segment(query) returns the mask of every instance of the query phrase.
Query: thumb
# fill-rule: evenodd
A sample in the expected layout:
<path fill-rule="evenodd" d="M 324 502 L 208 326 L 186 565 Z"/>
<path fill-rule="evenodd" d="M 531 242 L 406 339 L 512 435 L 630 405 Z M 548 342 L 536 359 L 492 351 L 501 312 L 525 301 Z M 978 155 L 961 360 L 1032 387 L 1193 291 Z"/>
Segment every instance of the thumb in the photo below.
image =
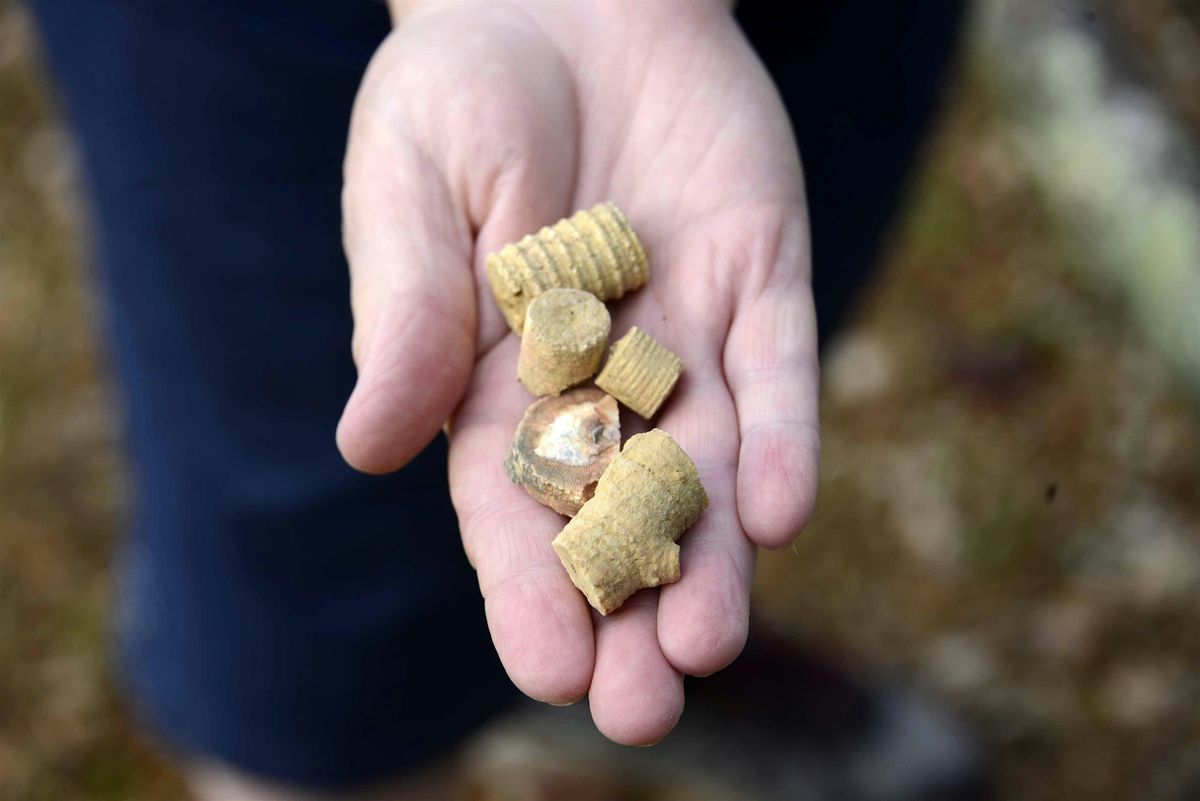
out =
<path fill-rule="evenodd" d="M 537 25 L 512 7 L 484 6 L 438 8 L 399 27 L 376 55 L 356 99 L 346 160 L 343 205 L 345 245 L 351 273 L 351 300 L 355 318 L 354 352 L 360 375 L 337 430 L 338 447 L 351 466 L 377 474 L 401 468 L 434 437 L 463 398 L 477 355 L 500 341 L 508 329 L 490 304 L 481 323 L 477 297 L 490 297 L 479 256 L 550 221 L 568 204 L 577 133 L 573 90 L 560 55 Z"/>
<path fill-rule="evenodd" d="M 353 353 L 360 374 L 338 425 L 337 445 L 350 466 L 368 473 L 386 473 L 400 468 L 429 443 L 450 416 L 466 388 L 474 360 L 476 316 L 471 268 L 472 239 L 468 224 L 456 206 L 439 170 L 431 166 L 419 147 L 404 141 L 368 142 L 370 125 L 356 126 L 347 157 L 343 204 L 345 246 L 351 274 L 351 300 L 355 322 Z"/>

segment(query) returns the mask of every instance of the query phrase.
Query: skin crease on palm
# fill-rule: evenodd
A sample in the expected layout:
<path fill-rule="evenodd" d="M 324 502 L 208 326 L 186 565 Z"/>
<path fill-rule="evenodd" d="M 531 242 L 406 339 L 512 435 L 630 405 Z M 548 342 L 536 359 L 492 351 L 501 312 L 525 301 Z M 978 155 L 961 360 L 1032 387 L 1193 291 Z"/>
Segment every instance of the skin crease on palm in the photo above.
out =
<path fill-rule="evenodd" d="M 351 271 L 358 381 L 338 428 L 338 444 L 350 465 L 373 474 L 399 469 L 450 421 L 449 480 L 467 555 L 476 570 L 495 647 L 514 684 L 533 698 L 561 705 L 587 696 L 595 724 L 611 740 L 642 745 L 663 739 L 683 713 L 683 675 L 707 675 L 729 664 L 744 646 L 756 547 L 784 548 L 801 529 L 814 503 L 818 454 L 816 336 L 809 280 L 808 230 L 799 160 L 786 114 L 769 78 L 725 7 L 712 2 L 442 3 L 393 9 L 398 25 L 373 58 L 356 101 L 345 168 L 344 238 Z M 627 212 L 652 265 L 649 285 L 612 306 L 614 336 L 637 323 L 677 353 L 685 363 L 685 375 L 657 421 L 695 460 L 712 505 L 681 541 L 682 577 L 677 584 L 638 593 L 607 618 L 594 613 L 571 583 L 550 545 L 564 521 L 509 481 L 501 464 L 523 411 L 534 400 L 515 379 L 519 346 L 492 300 L 483 269 L 486 254 L 574 211 L 610 199 Z M 622 412 L 623 436 L 644 429 L 632 412 Z"/>

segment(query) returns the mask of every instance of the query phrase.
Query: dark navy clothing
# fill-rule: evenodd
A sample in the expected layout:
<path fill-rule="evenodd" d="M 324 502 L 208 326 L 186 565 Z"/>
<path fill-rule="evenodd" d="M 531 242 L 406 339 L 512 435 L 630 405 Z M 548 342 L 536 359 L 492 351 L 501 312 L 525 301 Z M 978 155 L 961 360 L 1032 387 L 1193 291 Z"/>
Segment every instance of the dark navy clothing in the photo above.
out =
<path fill-rule="evenodd" d="M 50 60 L 84 151 L 115 365 L 122 391 L 136 497 L 133 530 L 119 559 L 117 627 L 122 675 L 141 713 L 172 742 L 253 771 L 317 785 L 334 785 L 399 771 L 443 749 L 513 696 L 488 637 L 475 577 L 464 558 L 446 488 L 445 444 L 440 439 L 398 476 L 371 479 L 346 467 L 334 444 L 334 427 L 354 381 L 347 271 L 340 243 L 341 166 L 351 104 L 368 59 L 389 27 L 382 2 L 158 0 L 49 0 L 35 4 Z"/>
<path fill-rule="evenodd" d="M 383 3 L 370 0 L 33 0 L 48 57 L 84 156 L 113 363 L 119 380 L 136 494 L 131 531 L 118 558 L 117 636 L 121 676 L 139 712 L 174 745 L 266 776 L 321 786 L 342 786 L 403 771 L 444 749 L 512 699 L 513 692 L 490 645 L 475 579 L 463 555 L 446 487 L 445 445 L 441 437 L 399 475 L 372 479 L 345 466 L 334 446 L 335 423 L 354 382 L 347 274 L 340 243 L 341 165 L 352 99 L 369 57 L 389 28 Z M 935 93 L 935 77 L 950 50 L 956 14 L 890 9 L 900 26 L 831 9 L 833 2 L 792 40 L 764 6 L 745 3 L 739 13 L 779 80 L 802 145 L 813 217 L 819 311 L 825 335 L 866 273 Z M 890 33 L 862 38 L 864 24 Z"/>

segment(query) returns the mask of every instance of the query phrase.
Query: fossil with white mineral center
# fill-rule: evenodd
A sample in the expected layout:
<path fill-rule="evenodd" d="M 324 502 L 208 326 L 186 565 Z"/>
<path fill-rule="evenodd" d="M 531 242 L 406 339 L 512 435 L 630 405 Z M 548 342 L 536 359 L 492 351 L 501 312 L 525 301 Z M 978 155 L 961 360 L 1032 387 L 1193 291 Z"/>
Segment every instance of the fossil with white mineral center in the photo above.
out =
<path fill-rule="evenodd" d="M 592 495 L 599 479 L 619 450 L 620 438 L 619 414 L 616 400 L 598 389 L 585 388 L 537 400 L 527 409 L 514 438 L 505 466 L 510 478 L 537 500 L 562 514 L 573 516 Z"/>

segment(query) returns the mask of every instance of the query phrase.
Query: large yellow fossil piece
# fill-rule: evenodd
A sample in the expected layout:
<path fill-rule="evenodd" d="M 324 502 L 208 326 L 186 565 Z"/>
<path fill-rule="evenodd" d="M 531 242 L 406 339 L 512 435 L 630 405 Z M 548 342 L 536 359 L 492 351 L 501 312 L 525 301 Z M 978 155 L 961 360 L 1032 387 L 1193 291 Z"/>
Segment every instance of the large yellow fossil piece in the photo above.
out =
<path fill-rule="evenodd" d="M 552 542 L 574 585 L 582 591 L 591 605 L 603 614 L 612 612 L 637 590 L 677 581 L 680 576 L 679 547 L 675 541 L 695 522 L 709 502 L 693 462 L 669 435 L 658 429 L 631 437 L 600 478 L 593 495 Z"/>

